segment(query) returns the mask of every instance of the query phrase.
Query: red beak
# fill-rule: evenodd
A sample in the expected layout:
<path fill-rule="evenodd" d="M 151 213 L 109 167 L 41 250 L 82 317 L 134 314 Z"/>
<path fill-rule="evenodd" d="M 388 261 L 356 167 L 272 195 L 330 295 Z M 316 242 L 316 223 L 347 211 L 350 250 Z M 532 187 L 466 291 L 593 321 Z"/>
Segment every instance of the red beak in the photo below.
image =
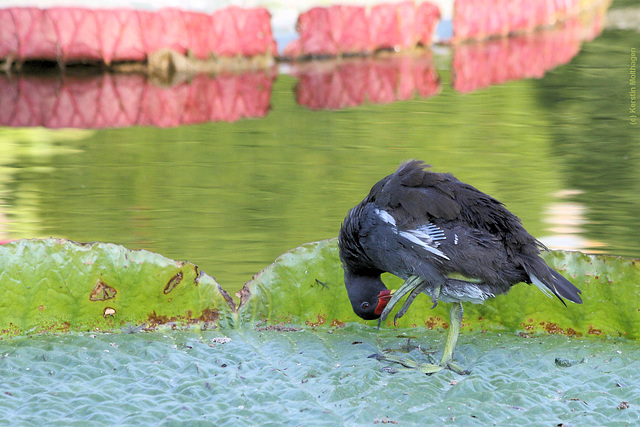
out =
<path fill-rule="evenodd" d="M 384 309 L 390 300 L 394 291 L 395 290 L 384 290 L 379 293 L 378 300 L 378 304 L 373 312 L 377 315 L 381 315 Z"/>

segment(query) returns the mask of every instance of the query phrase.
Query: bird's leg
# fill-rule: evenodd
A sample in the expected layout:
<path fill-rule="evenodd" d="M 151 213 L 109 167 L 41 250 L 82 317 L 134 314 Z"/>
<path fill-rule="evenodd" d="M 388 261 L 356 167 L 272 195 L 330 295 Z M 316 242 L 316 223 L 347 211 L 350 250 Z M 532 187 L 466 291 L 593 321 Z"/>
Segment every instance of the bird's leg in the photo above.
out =
<path fill-rule="evenodd" d="M 407 359 L 392 355 L 375 354 L 368 357 L 375 358 L 380 361 L 395 363 L 400 365 L 407 369 L 417 370 L 425 374 L 432 374 L 443 370 L 448 369 L 461 375 L 466 375 L 470 373 L 452 361 L 454 352 L 461 326 L 463 314 L 462 303 L 458 302 L 452 304 L 450 312 L 450 327 L 442 357 L 440 364 L 428 363 L 420 363 Z"/>
<path fill-rule="evenodd" d="M 442 357 L 440 364 L 443 367 L 451 370 L 459 374 L 464 375 L 468 374 L 469 372 L 452 362 L 454 352 L 457 342 L 461 326 L 463 315 L 463 308 L 461 302 L 456 302 L 452 304 L 450 312 L 450 327 Z"/>

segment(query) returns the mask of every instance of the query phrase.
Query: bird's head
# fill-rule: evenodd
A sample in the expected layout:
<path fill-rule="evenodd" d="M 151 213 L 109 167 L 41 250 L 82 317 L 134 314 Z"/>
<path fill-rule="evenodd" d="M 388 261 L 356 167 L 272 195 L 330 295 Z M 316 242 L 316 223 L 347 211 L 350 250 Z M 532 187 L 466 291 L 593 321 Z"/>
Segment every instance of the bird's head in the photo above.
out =
<path fill-rule="evenodd" d="M 390 299 L 393 291 L 387 289 L 381 279 L 379 274 L 371 276 L 364 275 L 355 275 L 345 270 L 345 284 L 352 307 L 355 313 L 360 317 L 366 320 L 373 320 L 379 318 Z"/>

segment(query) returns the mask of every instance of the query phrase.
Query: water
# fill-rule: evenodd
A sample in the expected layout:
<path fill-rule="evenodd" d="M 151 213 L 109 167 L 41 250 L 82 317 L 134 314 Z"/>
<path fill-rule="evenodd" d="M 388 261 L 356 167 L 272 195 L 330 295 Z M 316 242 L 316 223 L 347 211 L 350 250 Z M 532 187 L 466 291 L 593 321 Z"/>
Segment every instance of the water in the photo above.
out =
<path fill-rule="evenodd" d="M 531 233 L 553 247 L 640 257 L 640 141 L 638 126 L 629 124 L 629 73 L 631 48 L 640 48 L 637 31 L 606 28 L 595 41 L 584 43 L 570 62 L 548 71 L 543 78 L 512 81 L 463 94 L 453 89 L 451 77 L 452 52 L 447 49 L 436 50 L 432 63 L 440 79 L 439 93 L 386 103 L 372 103 L 336 110 L 313 110 L 295 102 L 304 79 L 281 73 L 274 77 L 269 95 L 271 108 L 264 117 L 163 128 L 140 126 L 105 129 L 0 128 L 0 239 L 56 236 L 82 241 L 108 241 L 134 249 L 144 248 L 172 258 L 193 261 L 232 292 L 284 252 L 303 243 L 336 236 L 346 212 L 361 200 L 376 181 L 394 171 L 401 161 L 412 158 L 424 159 L 437 171 L 448 171 L 504 202 L 520 218 Z"/>

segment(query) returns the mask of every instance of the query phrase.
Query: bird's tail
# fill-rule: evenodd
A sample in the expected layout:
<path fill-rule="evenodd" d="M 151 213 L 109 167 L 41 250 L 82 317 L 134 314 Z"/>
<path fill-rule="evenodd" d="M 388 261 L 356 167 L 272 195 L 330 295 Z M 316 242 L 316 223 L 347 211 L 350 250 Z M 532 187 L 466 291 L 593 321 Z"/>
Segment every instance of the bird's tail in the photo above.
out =
<path fill-rule="evenodd" d="M 566 306 L 564 298 L 575 303 L 581 304 L 582 300 L 580 296 L 581 292 L 579 289 L 555 270 L 547 265 L 542 258 L 536 257 L 535 261 L 525 264 L 524 267 L 532 283 L 548 296 L 552 297 L 551 293 L 560 299 L 561 302 Z"/>

